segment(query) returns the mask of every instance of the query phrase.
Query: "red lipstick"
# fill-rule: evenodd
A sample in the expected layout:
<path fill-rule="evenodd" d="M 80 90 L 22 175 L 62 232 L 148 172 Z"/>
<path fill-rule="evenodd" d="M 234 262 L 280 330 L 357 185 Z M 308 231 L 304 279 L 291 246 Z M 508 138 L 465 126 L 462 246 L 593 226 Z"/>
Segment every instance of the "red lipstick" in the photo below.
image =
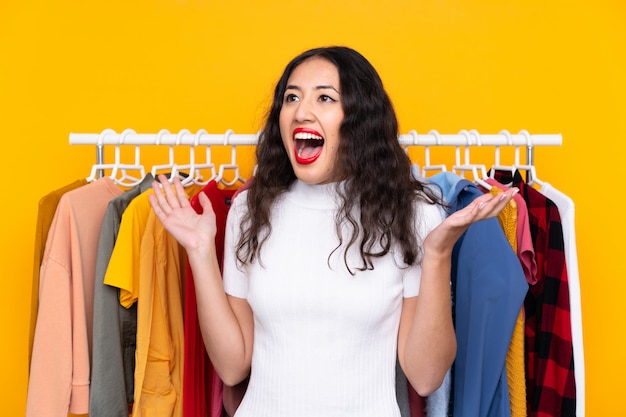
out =
<path fill-rule="evenodd" d="M 307 165 L 311 164 L 319 158 L 323 149 L 324 139 L 320 133 L 312 129 L 306 128 L 297 128 L 293 131 L 294 149 L 294 153 L 297 164 Z"/>

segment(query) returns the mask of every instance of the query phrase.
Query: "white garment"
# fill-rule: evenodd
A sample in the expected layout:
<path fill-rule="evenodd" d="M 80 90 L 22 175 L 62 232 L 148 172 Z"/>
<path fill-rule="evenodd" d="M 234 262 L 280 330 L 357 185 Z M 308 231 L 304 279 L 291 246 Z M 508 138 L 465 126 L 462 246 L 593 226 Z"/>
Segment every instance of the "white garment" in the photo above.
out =
<path fill-rule="evenodd" d="M 574 203 L 572 199 L 548 183 L 543 182 L 539 191 L 545 196 L 554 202 L 558 209 L 560 214 L 563 232 L 565 258 L 568 277 L 570 304 L 570 313 L 572 329 L 572 337 L 574 361 L 574 371 L 576 387 L 576 417 L 585 417 L 585 375 L 582 324 L 582 317 L 580 283 L 575 232 Z"/>
<path fill-rule="evenodd" d="M 334 251 L 339 242 L 334 232 L 337 205 L 333 185 L 309 185 L 296 181 L 288 192 L 278 200 L 271 214 L 272 234 L 261 250 L 261 261 L 237 270 L 235 262 L 234 246 L 238 239 L 240 219 L 246 208 L 244 194 L 237 198 L 229 212 L 225 242 L 224 283 L 226 292 L 233 296 L 247 299 L 253 311 L 255 328 L 251 375 L 246 394 L 236 413 L 236 417 L 335 417 L 396 417 L 400 415 L 395 393 L 395 373 L 398 328 L 403 297 L 412 297 L 418 294 L 422 267 L 399 268 L 398 256 L 390 254 L 374 261 L 374 271 L 355 271 L 361 262 L 353 249 L 348 254 L 348 263 L 357 274 L 351 276 L 344 264 L 343 249 Z M 419 236 L 423 237 L 443 220 L 436 206 L 420 204 L 418 210 Z"/>

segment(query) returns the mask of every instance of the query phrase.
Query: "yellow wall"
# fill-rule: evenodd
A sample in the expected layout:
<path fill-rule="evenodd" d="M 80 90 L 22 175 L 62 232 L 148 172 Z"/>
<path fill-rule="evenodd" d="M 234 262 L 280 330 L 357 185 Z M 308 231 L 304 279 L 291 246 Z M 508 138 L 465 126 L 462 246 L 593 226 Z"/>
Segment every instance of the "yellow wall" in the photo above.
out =
<path fill-rule="evenodd" d="M 24 414 L 27 383 L 27 331 L 29 322 L 33 236 L 39 197 L 89 173 L 94 157 L 93 147 L 69 146 L 68 133 L 130 128 L 146 133 L 166 128 L 173 132 L 183 128 L 256 133 L 271 88 L 288 59 L 307 47 L 329 44 L 348 44 L 363 52 L 378 67 L 397 109 L 403 132 L 436 129 L 447 134 L 473 128 L 483 133 L 526 128 L 532 133 L 563 133 L 563 146 L 537 150 L 538 176 L 571 196 L 577 204 L 577 231 L 583 306 L 587 378 L 587 416 L 603 416 L 623 409 L 624 346 L 626 330 L 623 307 L 626 283 L 623 265 L 625 220 L 619 184 L 624 172 L 626 104 L 626 53 L 626 4 L 622 0 L 572 1 L 396 0 L 318 0 L 309 2 L 200 0 L 101 0 L 85 1 L 3 0 L 0 4 L 0 105 L 1 165 L 4 181 L 0 211 L 0 258 L 2 286 L 0 303 L 2 415 L 16 416 Z"/>

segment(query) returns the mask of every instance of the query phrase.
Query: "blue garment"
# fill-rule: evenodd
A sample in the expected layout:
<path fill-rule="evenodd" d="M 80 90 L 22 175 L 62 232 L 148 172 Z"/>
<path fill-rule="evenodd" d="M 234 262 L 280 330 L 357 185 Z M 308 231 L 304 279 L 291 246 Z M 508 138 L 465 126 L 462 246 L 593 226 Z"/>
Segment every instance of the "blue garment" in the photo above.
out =
<path fill-rule="evenodd" d="M 453 367 L 453 416 L 458 417 L 507 417 L 511 415 L 506 368 L 506 356 L 516 321 L 523 303 L 528 287 L 520 262 L 508 241 L 497 219 L 493 218 L 472 224 L 456 243 L 452 254 L 452 272 L 453 312 L 457 342 L 457 354 Z M 483 193 L 475 184 L 457 175 L 449 172 L 441 172 L 428 179 L 441 188 L 445 200 L 450 206 L 450 213 L 464 208 Z"/>

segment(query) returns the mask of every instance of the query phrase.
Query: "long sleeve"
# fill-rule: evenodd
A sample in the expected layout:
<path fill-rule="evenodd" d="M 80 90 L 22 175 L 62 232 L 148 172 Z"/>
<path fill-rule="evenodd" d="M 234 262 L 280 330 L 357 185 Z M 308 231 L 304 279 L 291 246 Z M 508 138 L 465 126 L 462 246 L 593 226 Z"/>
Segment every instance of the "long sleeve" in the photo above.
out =
<path fill-rule="evenodd" d="M 39 300 L 39 277 L 47 239 L 50 228 L 59 202 L 62 196 L 67 192 L 87 184 L 86 179 L 80 179 L 49 193 L 40 199 L 38 209 L 35 234 L 34 255 L 33 274 L 31 294 L 31 310 L 29 334 L 29 349 L 28 356 L 30 361 L 32 353 Z"/>
<path fill-rule="evenodd" d="M 109 178 L 105 177 L 95 182 L 66 193 L 61 199 L 50 229 L 40 275 L 39 306 L 35 330 L 26 411 L 26 417 L 55 416 L 65 417 L 67 413 L 82 414 L 88 412 L 92 321 L 93 309 L 93 291 L 96 253 L 100 227 L 108 202 L 123 192 Z"/>
<path fill-rule="evenodd" d="M 539 191 L 556 204 L 561 216 L 564 245 L 565 258 L 569 282 L 570 308 L 574 362 L 574 372 L 576 384 L 576 417 L 584 417 L 585 413 L 585 370 L 583 340 L 582 317 L 580 282 L 578 263 L 575 227 L 575 207 L 572 199 L 549 184 L 544 182 Z"/>
<path fill-rule="evenodd" d="M 524 303 L 526 317 L 525 338 L 527 377 L 528 417 L 549 415 L 574 416 L 576 412 L 576 385 L 574 370 L 568 272 L 565 261 L 564 245 L 561 218 L 556 205 L 537 190 L 524 183 L 518 171 L 511 179 L 509 173 L 496 171 L 496 180 L 506 183 L 511 182 L 520 189 L 520 194 L 526 202 L 529 214 L 529 223 L 537 261 L 537 282 L 530 287 Z"/>
<path fill-rule="evenodd" d="M 96 263 L 96 279 L 94 291 L 93 346 L 89 411 L 89 417 L 128 417 L 128 404 L 133 402 L 134 360 L 137 316 L 136 315 L 136 304 L 127 309 L 120 305 L 117 288 L 104 284 L 104 278 L 115 244 L 124 211 L 134 198 L 150 187 L 153 177 L 149 173 L 141 183 L 109 202 L 100 233 Z"/>

